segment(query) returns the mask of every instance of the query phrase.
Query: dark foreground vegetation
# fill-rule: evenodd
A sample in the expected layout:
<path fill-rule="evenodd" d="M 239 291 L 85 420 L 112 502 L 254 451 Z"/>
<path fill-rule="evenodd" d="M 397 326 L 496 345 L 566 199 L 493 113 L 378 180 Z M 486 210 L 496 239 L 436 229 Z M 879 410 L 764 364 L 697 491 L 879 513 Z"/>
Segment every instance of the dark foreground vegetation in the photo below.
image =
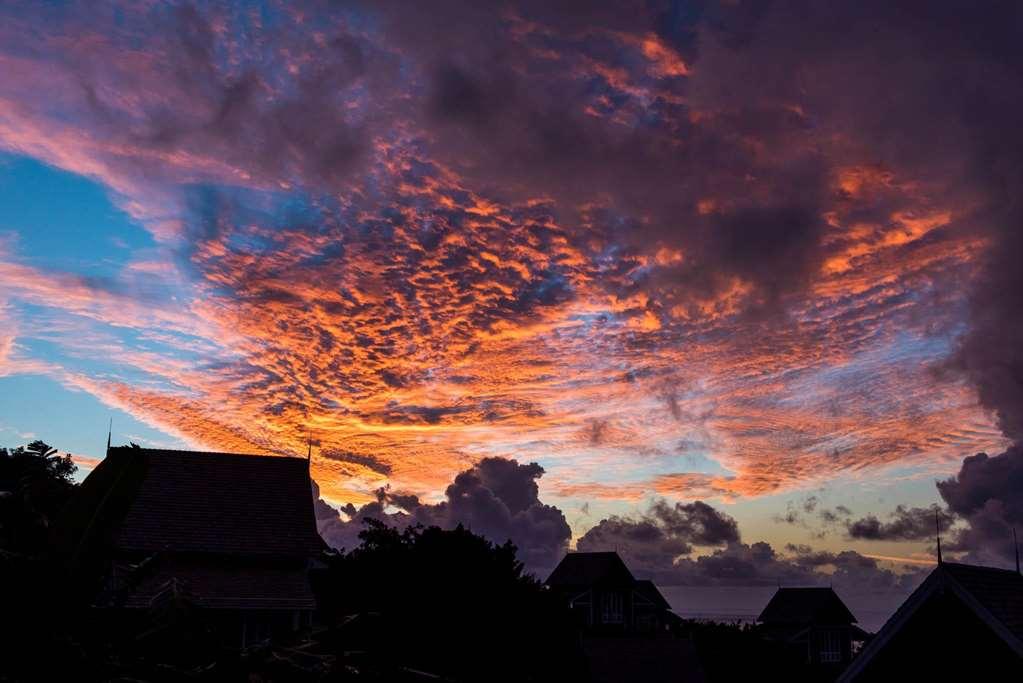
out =
<path fill-rule="evenodd" d="M 369 521 L 360 546 L 347 553 L 326 552 L 312 577 L 320 609 L 312 626 L 285 636 L 270 637 L 244 649 L 225 641 L 208 611 L 197 609 L 185 588 L 171 591 L 128 623 L 123 612 L 90 608 L 90 591 L 74 574 L 62 545 L 68 526 L 81 525 L 81 520 L 64 520 L 76 493 L 73 462 L 40 441 L 0 454 L 0 681 L 174 681 L 178 680 L 311 681 L 607 681 L 610 670 L 630 671 L 630 658 L 661 652 L 692 652 L 683 679 L 664 669 L 662 680 L 747 680 L 762 676 L 801 680 L 798 663 L 763 640 L 755 627 L 679 622 L 670 632 L 647 636 L 645 641 L 583 636 L 568 612 L 536 578 L 524 573 L 513 544 L 495 545 L 461 527 L 452 530 L 412 527 L 402 531 Z"/>
<path fill-rule="evenodd" d="M 88 594 L 68 571 L 69 560 L 59 547 L 67 526 L 82 523 L 61 518 L 75 493 L 74 464 L 40 441 L 26 447 L 0 451 L 0 598 L 4 606 L 0 634 L 0 680 L 467 680 L 576 680 L 583 669 L 568 614 L 533 577 L 524 573 L 512 544 L 496 545 L 466 530 L 413 527 L 401 532 L 378 523 L 368 523 L 361 546 L 348 553 L 325 553 L 313 576 L 321 613 L 311 628 L 280 638 L 273 638 L 243 651 L 223 642 L 216 623 L 191 603 L 186 589 L 156 604 L 141 618 L 126 624 L 122 616 L 89 609 Z"/>

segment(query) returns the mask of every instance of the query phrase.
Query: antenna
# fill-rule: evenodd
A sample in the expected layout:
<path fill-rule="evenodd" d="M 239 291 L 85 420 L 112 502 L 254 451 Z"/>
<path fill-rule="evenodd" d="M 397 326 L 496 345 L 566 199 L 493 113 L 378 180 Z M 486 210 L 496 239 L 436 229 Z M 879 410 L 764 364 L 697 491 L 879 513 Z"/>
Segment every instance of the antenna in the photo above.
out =
<path fill-rule="evenodd" d="M 936 538 L 937 544 L 937 561 L 940 566 L 942 563 L 942 557 L 940 539 L 940 524 L 939 511 L 936 507 L 935 510 Z"/>
<path fill-rule="evenodd" d="M 112 433 L 112 416 L 109 421 L 108 432 L 107 451 L 109 451 L 111 447 Z"/>
<path fill-rule="evenodd" d="M 1013 526 L 1013 535 L 1015 555 L 1015 563 L 1017 574 L 1020 574 L 1020 559 L 1018 543 L 1017 539 L 1016 530 Z"/>

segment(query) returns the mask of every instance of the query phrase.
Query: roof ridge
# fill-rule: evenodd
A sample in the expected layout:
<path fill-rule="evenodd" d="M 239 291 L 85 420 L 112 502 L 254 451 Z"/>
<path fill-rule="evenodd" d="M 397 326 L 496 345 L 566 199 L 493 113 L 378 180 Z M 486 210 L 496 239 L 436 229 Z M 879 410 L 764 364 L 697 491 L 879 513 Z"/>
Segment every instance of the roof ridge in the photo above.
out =
<path fill-rule="evenodd" d="M 576 550 L 574 551 L 570 551 L 565 555 L 618 555 L 617 551 L 580 551 Z"/>
<path fill-rule="evenodd" d="M 241 458 L 253 458 L 266 459 L 306 461 L 306 457 L 287 455 L 249 453 L 243 453 L 224 451 L 203 451 L 183 449 L 157 448 L 140 447 L 136 449 L 130 446 L 113 446 L 110 450 L 116 450 L 135 451 L 147 453 L 162 454 L 170 453 L 194 455 L 201 456 L 221 456 Z"/>
<path fill-rule="evenodd" d="M 979 570 L 1003 573 L 1016 576 L 1021 576 L 1013 569 L 998 567 L 992 567 L 984 565 L 977 565 L 959 562 L 943 562 L 941 566 L 946 568 L 949 567 L 961 567 L 973 570 Z"/>

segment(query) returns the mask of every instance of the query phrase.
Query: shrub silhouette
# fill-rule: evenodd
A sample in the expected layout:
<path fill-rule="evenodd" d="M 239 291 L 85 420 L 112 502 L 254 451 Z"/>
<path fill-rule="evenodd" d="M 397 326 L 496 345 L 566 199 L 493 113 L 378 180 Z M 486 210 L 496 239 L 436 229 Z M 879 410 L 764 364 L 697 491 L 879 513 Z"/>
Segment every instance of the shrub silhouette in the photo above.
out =
<path fill-rule="evenodd" d="M 423 671 L 457 680 L 516 680 L 520 681 L 575 680 L 580 669 L 579 651 L 567 611 L 547 592 L 536 578 L 524 573 L 513 544 L 495 545 L 459 526 L 453 530 L 415 526 L 399 531 L 372 519 L 360 535 L 363 544 L 349 553 L 333 557 L 320 585 L 324 603 L 335 624 L 336 650 L 365 652 L 363 668 L 395 667 Z"/>

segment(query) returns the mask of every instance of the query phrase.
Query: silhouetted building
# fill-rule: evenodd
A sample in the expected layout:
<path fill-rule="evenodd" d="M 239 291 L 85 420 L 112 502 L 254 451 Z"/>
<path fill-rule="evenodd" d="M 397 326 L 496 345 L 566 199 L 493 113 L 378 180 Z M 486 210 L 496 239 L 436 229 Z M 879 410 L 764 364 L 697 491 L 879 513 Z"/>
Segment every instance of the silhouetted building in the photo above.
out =
<path fill-rule="evenodd" d="M 670 610 L 670 606 L 652 582 L 636 579 L 616 552 L 574 552 L 566 555 L 546 580 L 549 588 L 564 599 L 578 618 L 580 625 L 588 630 L 610 632 L 650 632 L 664 629 L 677 618 Z"/>
<path fill-rule="evenodd" d="M 934 680 L 945 681 L 1019 680 L 1023 677 L 1023 576 L 1014 571 L 954 563 L 940 563 L 909 598 L 908 598 L 842 674 L 838 681 Z"/>
<path fill-rule="evenodd" d="M 95 608 L 139 613 L 173 609 L 184 604 L 210 618 L 227 642 L 243 646 L 279 632 L 308 626 L 316 606 L 309 578 L 310 570 L 325 546 L 316 529 L 307 459 L 120 447 L 108 449 L 107 456 L 84 481 L 67 514 L 68 557 L 72 570 L 95 588 L 88 599 Z"/>
<path fill-rule="evenodd" d="M 798 651 L 799 655 L 807 664 L 840 670 L 852 658 L 852 641 L 864 639 L 865 633 L 855 625 L 857 620 L 831 587 L 786 587 L 778 589 L 758 618 L 766 638 L 783 643 L 794 651 Z"/>

